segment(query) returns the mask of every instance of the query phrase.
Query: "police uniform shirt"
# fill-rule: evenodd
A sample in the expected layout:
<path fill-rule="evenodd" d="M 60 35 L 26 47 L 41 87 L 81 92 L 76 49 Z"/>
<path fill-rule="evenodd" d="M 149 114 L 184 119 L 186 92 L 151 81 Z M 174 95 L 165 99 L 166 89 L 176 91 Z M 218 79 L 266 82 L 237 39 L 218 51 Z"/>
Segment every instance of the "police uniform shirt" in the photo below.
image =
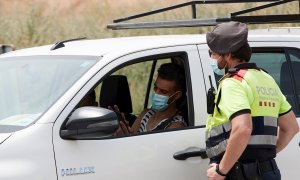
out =
<path fill-rule="evenodd" d="M 231 120 L 238 115 L 248 111 L 253 116 L 268 116 L 277 117 L 290 111 L 292 106 L 287 102 L 285 97 L 282 93 L 280 89 L 272 77 L 266 73 L 262 71 L 255 69 L 243 69 L 239 72 L 244 73 L 243 77 L 236 75 L 232 77 L 228 77 L 228 75 L 221 79 L 218 91 L 219 94 L 221 89 L 221 96 L 220 101 L 218 105 L 221 113 L 219 113 L 215 107 L 214 115 L 213 113 L 214 118 L 210 117 L 207 122 L 207 130 L 214 126 L 220 125 L 229 120 Z M 254 86 L 251 87 L 245 79 L 249 79 Z M 217 101 L 218 93 L 215 98 L 215 102 Z"/>
<path fill-rule="evenodd" d="M 227 137 L 229 136 L 231 129 L 231 124 L 230 120 L 239 115 L 246 113 L 251 113 L 252 119 L 253 130 L 245 152 L 243 154 L 240 158 L 260 159 L 264 159 L 265 157 L 274 158 L 276 155 L 277 118 L 281 115 L 288 113 L 291 109 L 290 105 L 274 80 L 270 75 L 261 70 L 255 69 L 242 69 L 235 75 L 226 74 L 220 81 L 218 92 L 215 99 L 216 106 L 213 114 L 208 117 L 206 127 L 206 135 L 209 157 L 216 157 L 220 159 L 226 148 L 227 144 L 226 140 L 222 141 L 218 140 L 214 142 L 210 140 L 216 138 L 222 134 L 227 133 Z M 263 153 L 256 153 L 261 149 L 263 148 Z M 217 103 L 219 95 L 221 100 Z"/>

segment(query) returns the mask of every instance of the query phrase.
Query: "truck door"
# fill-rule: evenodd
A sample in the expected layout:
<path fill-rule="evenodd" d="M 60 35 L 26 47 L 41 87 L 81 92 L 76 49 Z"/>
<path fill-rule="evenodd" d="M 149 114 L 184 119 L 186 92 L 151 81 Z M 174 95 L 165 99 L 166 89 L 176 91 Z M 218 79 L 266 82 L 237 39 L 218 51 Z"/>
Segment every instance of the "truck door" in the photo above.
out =
<path fill-rule="evenodd" d="M 170 47 L 144 51 L 127 55 L 111 61 L 103 67 L 99 67 L 99 72 L 83 86 L 81 90 L 74 97 L 63 111 L 55 123 L 53 130 L 53 140 L 57 170 L 58 179 L 82 179 L 97 180 L 101 179 L 146 180 L 160 179 L 167 180 L 181 180 L 188 179 L 193 180 L 206 179 L 206 172 L 208 165 L 208 160 L 205 156 L 205 148 L 204 127 L 206 116 L 206 109 L 205 105 L 206 99 L 205 84 L 203 78 L 202 68 L 197 48 L 194 44 L 188 46 Z M 185 118 L 188 126 L 183 128 L 156 132 L 149 132 L 127 136 L 115 136 L 95 139 L 67 140 L 61 138 L 60 131 L 71 113 L 78 105 L 81 100 L 91 89 L 95 90 L 98 103 L 101 107 L 101 90 L 102 82 L 108 77 L 116 75 L 124 76 L 127 78 L 131 95 L 133 109 L 131 115 L 139 116 L 140 111 L 151 106 L 149 99 L 152 88 L 148 84 L 152 85 L 156 77 L 156 71 L 160 64 L 168 62 L 176 63 L 184 67 L 187 90 L 186 94 L 187 100 L 185 105 L 187 113 Z"/>
<path fill-rule="evenodd" d="M 250 61 L 257 63 L 258 67 L 265 69 L 275 80 L 288 101 L 292 105 L 292 109 L 296 115 L 299 126 L 300 124 L 300 78 L 300 50 L 293 47 L 299 47 L 299 42 L 253 42 L 251 44 L 253 53 Z M 277 155 L 276 159 L 283 179 L 292 179 L 298 176 L 298 169 L 295 165 L 291 166 L 290 164 L 300 164 L 300 158 L 299 154 L 300 150 L 300 134 L 298 133 L 284 150 Z M 279 46 L 273 46 L 275 45 L 281 45 Z"/>

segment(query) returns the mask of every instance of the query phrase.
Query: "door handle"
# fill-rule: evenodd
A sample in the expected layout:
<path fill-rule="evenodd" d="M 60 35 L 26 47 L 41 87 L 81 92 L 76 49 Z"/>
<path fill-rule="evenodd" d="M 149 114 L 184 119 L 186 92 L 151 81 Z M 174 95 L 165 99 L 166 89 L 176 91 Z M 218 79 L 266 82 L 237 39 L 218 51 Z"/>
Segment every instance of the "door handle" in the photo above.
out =
<path fill-rule="evenodd" d="M 197 157 L 199 156 L 203 159 L 209 158 L 208 157 L 206 153 L 206 150 L 202 148 L 194 147 L 190 147 L 182 151 L 176 152 L 173 156 L 174 159 L 179 160 L 186 160 L 188 158 L 193 157 Z"/>

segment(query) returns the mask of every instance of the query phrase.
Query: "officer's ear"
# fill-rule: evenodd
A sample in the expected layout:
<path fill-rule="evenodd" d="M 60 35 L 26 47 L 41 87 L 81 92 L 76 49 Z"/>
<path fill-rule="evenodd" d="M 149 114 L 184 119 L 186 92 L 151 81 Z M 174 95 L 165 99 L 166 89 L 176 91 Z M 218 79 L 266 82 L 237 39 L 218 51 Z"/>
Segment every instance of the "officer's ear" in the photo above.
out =
<path fill-rule="evenodd" d="M 230 53 L 225 53 L 227 54 L 222 54 L 223 58 L 227 60 L 227 59 L 232 58 L 232 54 Z"/>

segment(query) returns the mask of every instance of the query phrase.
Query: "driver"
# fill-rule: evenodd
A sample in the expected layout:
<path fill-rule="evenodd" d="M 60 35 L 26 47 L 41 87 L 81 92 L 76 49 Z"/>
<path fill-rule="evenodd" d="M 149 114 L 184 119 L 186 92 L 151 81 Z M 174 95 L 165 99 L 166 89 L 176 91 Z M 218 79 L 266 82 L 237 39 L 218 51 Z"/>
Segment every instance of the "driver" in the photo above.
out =
<path fill-rule="evenodd" d="M 177 128 L 185 127 L 186 124 L 183 118 L 180 114 L 180 110 L 176 106 L 183 98 L 183 92 L 185 92 L 185 82 L 184 69 L 178 65 L 173 63 L 165 63 L 167 64 L 162 64 L 158 70 L 158 75 L 154 84 L 154 87 L 151 98 L 152 106 L 150 109 L 146 109 L 142 111 L 135 121 L 131 128 L 129 127 L 127 122 L 123 114 L 122 115 L 123 119 L 120 123 L 120 127 L 117 132 L 118 135 L 122 135 L 126 134 L 146 132 L 158 130 L 163 130 Z M 119 112 L 118 106 L 114 106 L 115 111 Z"/>

